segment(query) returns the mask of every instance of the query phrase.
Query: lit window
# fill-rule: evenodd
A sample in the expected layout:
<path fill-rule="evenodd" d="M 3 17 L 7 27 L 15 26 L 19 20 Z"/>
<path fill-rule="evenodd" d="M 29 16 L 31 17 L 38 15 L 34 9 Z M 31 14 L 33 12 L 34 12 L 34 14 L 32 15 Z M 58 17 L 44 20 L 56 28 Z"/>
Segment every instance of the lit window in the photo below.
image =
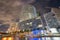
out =
<path fill-rule="evenodd" d="M 39 23 L 38 27 L 42 27 L 44 25 L 40 24 Z"/>

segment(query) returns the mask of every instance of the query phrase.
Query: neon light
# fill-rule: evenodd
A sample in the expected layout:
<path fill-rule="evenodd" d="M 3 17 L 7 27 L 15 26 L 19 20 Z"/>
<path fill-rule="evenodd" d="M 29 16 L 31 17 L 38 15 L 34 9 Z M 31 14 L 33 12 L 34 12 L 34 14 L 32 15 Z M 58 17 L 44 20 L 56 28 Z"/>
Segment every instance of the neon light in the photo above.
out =
<path fill-rule="evenodd" d="M 36 31 L 32 31 L 34 35 L 36 35 L 42 31 L 40 30 L 34 30 Z M 30 38 L 30 40 L 42 40 L 42 38 Z"/>

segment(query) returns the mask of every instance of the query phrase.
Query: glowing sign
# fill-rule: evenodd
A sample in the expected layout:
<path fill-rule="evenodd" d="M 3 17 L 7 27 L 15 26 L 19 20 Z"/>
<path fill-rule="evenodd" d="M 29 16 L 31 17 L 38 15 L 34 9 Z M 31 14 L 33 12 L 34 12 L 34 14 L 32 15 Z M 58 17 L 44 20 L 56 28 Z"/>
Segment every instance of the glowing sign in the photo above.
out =
<path fill-rule="evenodd" d="M 42 30 L 36 30 L 32 31 L 33 33 L 33 35 L 37 35 L 37 34 L 41 33 Z M 30 40 L 42 40 L 42 38 L 30 38 Z"/>

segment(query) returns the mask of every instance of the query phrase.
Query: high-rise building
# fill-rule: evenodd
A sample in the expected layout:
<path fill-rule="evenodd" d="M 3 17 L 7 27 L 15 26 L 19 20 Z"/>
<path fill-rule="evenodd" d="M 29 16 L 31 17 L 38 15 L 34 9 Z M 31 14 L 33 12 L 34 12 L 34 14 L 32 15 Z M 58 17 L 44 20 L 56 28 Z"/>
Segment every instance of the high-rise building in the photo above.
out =
<path fill-rule="evenodd" d="M 31 19 L 37 17 L 36 10 L 37 9 L 33 6 L 29 5 L 23 5 L 22 8 L 22 10 L 20 14 L 20 20 L 24 21 L 25 20 Z"/>
<path fill-rule="evenodd" d="M 58 21 L 58 22 L 60 26 L 60 9 L 56 8 L 52 8 L 52 12 L 54 12 Z"/>
<path fill-rule="evenodd" d="M 58 23 L 56 17 L 53 15 L 56 15 L 52 12 L 50 12 L 44 15 L 45 19 L 46 22 L 48 26 L 54 28 L 54 27 L 58 27 Z"/>

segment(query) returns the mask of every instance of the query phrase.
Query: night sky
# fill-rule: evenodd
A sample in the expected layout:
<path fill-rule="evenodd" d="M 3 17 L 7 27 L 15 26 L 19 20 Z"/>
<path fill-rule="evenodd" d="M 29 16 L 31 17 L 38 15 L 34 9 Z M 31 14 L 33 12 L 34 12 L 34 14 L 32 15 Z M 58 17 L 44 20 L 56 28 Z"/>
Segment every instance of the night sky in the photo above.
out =
<path fill-rule="evenodd" d="M 38 4 L 41 6 L 45 6 L 44 7 L 46 6 L 51 7 L 56 7 L 60 6 L 60 0 L 34 0 L 36 1 L 32 4 L 37 5 L 35 4 L 39 5 Z"/>

